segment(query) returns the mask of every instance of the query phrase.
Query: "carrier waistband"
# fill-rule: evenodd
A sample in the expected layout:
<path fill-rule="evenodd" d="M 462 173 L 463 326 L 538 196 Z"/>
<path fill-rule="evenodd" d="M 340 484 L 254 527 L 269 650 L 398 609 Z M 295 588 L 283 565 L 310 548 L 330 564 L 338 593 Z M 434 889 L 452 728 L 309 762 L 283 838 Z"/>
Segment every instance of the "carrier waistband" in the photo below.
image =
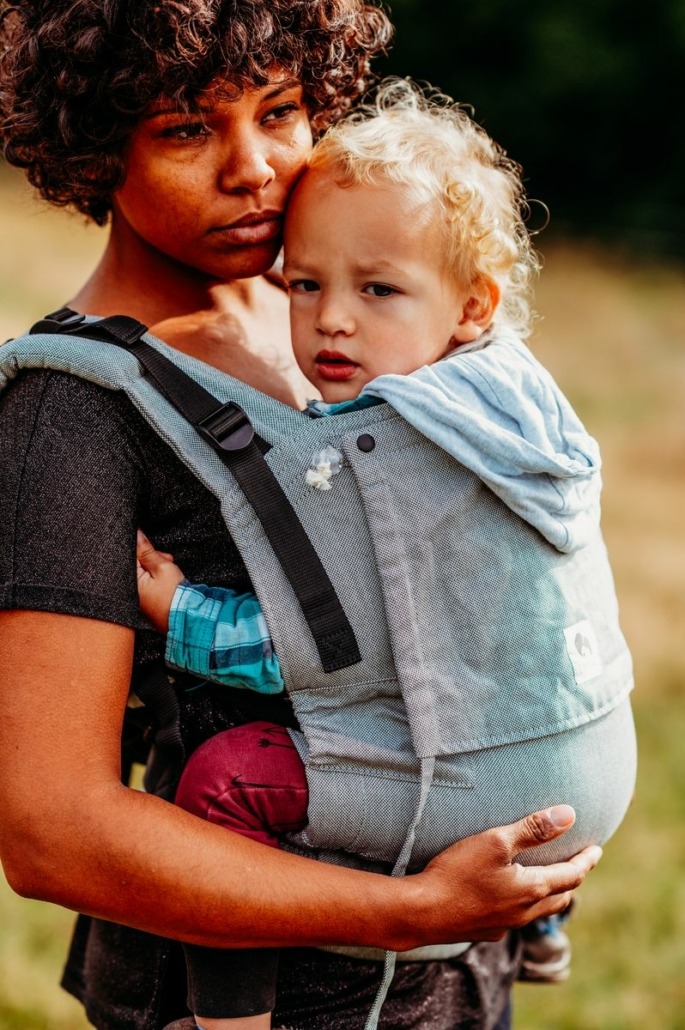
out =
<path fill-rule="evenodd" d="M 396 962 L 439 961 L 454 958 L 468 950 L 471 946 L 471 942 L 457 942 L 457 943 L 427 946 L 396 953 Z M 320 946 L 317 950 L 328 952 L 362 960 L 377 961 L 384 961 L 387 954 L 384 950 L 370 947 L 334 946 Z"/>

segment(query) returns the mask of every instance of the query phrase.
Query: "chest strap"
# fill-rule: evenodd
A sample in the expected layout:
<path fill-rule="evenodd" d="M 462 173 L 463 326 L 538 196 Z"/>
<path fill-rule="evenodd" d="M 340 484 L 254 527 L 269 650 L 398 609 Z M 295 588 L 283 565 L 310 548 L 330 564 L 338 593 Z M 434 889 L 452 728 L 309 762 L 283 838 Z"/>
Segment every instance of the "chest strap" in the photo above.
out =
<path fill-rule="evenodd" d="M 148 327 L 127 316 L 112 316 L 92 323 L 66 307 L 45 317 L 31 328 L 30 333 L 66 334 L 111 342 L 130 351 L 142 365 L 150 381 L 213 448 L 230 470 L 256 514 L 294 592 L 315 641 L 324 671 L 331 672 L 359 663 L 361 656 L 353 630 L 318 555 L 290 503 L 257 444 L 254 430 L 245 411 L 233 402 L 222 403 L 160 352 L 141 339 Z"/>

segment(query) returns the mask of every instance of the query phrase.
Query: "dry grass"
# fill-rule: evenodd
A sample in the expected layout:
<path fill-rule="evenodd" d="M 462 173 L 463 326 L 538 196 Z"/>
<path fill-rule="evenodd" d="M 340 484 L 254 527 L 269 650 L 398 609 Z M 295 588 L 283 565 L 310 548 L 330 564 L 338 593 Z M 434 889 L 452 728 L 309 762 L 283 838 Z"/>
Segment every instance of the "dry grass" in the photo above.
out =
<path fill-rule="evenodd" d="M 635 700 L 641 758 L 638 792 L 634 806 L 581 895 L 581 904 L 570 928 L 576 951 L 572 980 L 560 987 L 518 987 L 515 996 L 516 1030 L 680 1030 L 685 1027 L 685 829 L 685 768 L 680 757 L 685 728 L 685 651 L 680 647 L 685 627 L 685 549 L 681 530 L 685 498 L 685 270 L 550 241 L 544 244 L 545 265 L 537 295 L 537 307 L 542 315 L 533 342 L 534 350 L 552 370 L 603 447 L 605 467 L 604 529 L 616 576 L 624 629 L 635 657 L 637 685 Z M 13 175 L 0 179 L 0 217 L 5 244 L 0 255 L 0 339 L 21 331 L 32 319 L 64 302 L 102 248 L 102 233 L 60 213 L 36 207 Z M 0 1019 L 1 1030 L 79 1030 L 85 1025 L 75 1007 L 54 986 L 71 915 L 13 898 L 4 884 L 0 886 Z"/>
<path fill-rule="evenodd" d="M 685 498 L 685 421 L 682 398 L 685 394 L 685 270 L 631 262 L 593 250 L 579 250 L 557 245 L 548 251 L 538 293 L 538 306 L 543 315 L 532 343 L 537 354 L 550 367 L 603 447 L 605 486 L 603 512 L 605 533 L 615 568 L 625 632 L 634 651 L 639 685 L 643 687 L 664 665 L 675 665 L 683 676 L 685 658 L 676 646 L 678 627 L 685 627 L 685 548 L 682 535 L 683 502 Z"/>
<path fill-rule="evenodd" d="M 685 1026 L 685 982 L 681 973 L 685 959 L 685 829 L 685 769 L 681 758 L 685 719 L 685 653 L 680 645 L 685 624 L 685 543 L 681 526 L 685 504 L 685 271 L 590 248 L 581 249 L 558 242 L 548 247 L 537 297 L 541 318 L 532 345 L 557 378 L 602 446 L 604 465 L 603 526 L 615 573 L 624 631 L 634 655 L 637 687 L 634 698 L 640 750 L 640 767 L 635 804 L 615 838 L 608 844 L 603 862 L 582 890 L 579 911 L 569 927 L 576 954 L 572 979 L 561 987 L 518 987 L 515 998 L 517 1027 L 544 1030 L 680 1030 Z"/>

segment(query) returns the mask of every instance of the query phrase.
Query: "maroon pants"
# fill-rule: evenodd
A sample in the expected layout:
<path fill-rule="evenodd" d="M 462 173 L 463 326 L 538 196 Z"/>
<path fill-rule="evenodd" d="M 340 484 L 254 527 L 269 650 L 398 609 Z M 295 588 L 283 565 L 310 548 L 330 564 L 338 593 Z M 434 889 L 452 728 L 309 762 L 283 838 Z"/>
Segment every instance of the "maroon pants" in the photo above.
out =
<path fill-rule="evenodd" d="M 285 728 L 263 721 L 251 723 L 222 732 L 206 741 L 191 757 L 183 773 L 176 796 L 176 803 L 184 809 L 205 819 L 263 843 L 278 847 L 278 835 L 303 828 L 306 821 L 308 790 L 303 764 Z"/>
<path fill-rule="evenodd" d="M 225 731 L 209 739 L 194 752 L 183 773 L 176 796 L 176 804 L 195 815 L 268 845 L 278 847 L 278 835 L 305 826 L 308 791 L 303 765 L 285 728 L 268 722 L 254 722 Z M 274 1008 L 279 952 L 274 949 L 218 950 L 185 944 L 184 950 L 188 980 L 188 1006 L 195 1015 L 211 1018 L 227 1018 L 262 1014 Z"/>

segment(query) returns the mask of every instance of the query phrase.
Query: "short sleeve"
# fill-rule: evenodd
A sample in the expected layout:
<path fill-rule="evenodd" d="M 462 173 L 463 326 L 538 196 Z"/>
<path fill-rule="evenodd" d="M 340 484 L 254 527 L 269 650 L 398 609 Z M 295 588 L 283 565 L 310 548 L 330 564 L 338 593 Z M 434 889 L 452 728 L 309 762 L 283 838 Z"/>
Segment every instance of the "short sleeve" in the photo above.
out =
<path fill-rule="evenodd" d="M 62 373 L 41 370 L 21 373 L 0 397 L 0 607 L 56 612 L 100 619 L 132 627 L 145 625 L 138 610 L 135 567 L 135 535 L 145 497 L 144 459 L 134 430 L 137 413 L 125 396 Z"/>

